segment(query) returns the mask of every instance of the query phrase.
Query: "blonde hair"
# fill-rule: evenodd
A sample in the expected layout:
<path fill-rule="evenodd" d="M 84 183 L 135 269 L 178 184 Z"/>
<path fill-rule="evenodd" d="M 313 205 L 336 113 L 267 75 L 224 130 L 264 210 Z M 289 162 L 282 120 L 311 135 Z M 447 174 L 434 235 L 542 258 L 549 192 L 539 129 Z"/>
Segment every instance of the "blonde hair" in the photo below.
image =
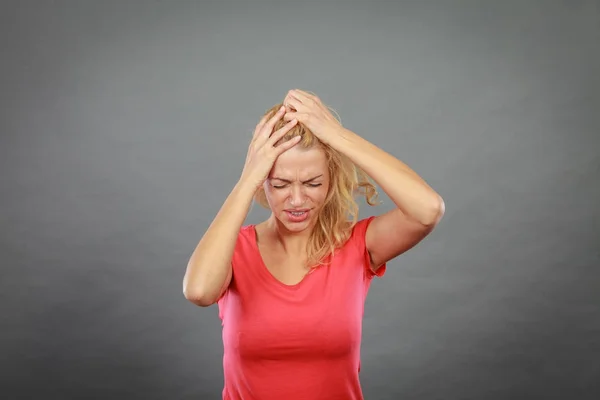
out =
<path fill-rule="evenodd" d="M 302 136 L 297 146 L 307 149 L 319 146 L 325 153 L 329 167 L 330 186 L 324 205 L 319 214 L 317 222 L 310 236 L 308 247 L 308 264 L 311 268 L 323 264 L 327 264 L 326 257 L 334 255 L 335 250 L 343 245 L 348 239 L 352 229 L 358 220 L 359 207 L 355 199 L 357 195 L 364 196 L 368 205 L 373 206 L 378 204 L 378 194 L 375 186 L 370 180 L 369 176 L 346 156 L 322 142 L 307 128 L 302 123 L 297 123 L 279 142 L 287 141 L 297 136 Z M 263 186 L 255 194 L 254 200 L 263 207 L 269 209 Z M 265 114 L 269 118 L 283 105 L 280 103 L 267 110 Z M 282 119 L 276 123 L 273 132 L 284 126 L 287 122 Z M 336 114 L 335 110 L 328 108 Z"/>

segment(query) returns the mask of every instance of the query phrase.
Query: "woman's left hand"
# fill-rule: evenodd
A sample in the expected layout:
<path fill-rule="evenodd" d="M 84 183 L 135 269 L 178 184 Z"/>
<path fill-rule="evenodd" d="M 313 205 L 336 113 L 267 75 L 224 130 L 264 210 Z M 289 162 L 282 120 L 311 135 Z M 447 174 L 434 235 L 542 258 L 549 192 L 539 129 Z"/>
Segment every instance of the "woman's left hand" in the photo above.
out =
<path fill-rule="evenodd" d="M 334 135 L 339 132 L 343 128 L 341 124 L 321 101 L 317 96 L 298 89 L 288 91 L 283 103 L 286 109 L 284 120 L 290 121 L 295 118 L 307 128 L 323 142 L 327 142 L 329 136 Z"/>

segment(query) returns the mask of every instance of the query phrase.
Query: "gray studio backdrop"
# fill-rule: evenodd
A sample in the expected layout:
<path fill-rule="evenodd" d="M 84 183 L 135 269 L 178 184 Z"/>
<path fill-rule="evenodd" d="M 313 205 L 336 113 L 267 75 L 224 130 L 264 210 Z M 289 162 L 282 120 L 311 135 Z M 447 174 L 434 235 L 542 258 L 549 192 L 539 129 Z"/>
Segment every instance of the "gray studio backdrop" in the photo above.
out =
<path fill-rule="evenodd" d="M 416 248 L 390 263 L 387 275 L 374 283 L 365 308 L 361 381 L 367 399 L 592 399 L 600 384 L 599 130 L 600 12 L 599 1 L 442 1 L 313 3 L 300 1 L 271 2 L 129 1 L 4 1 L 0 26 L 1 55 L 1 274 L 0 386 L 6 399 L 218 399 L 222 389 L 221 330 L 216 307 L 201 309 L 183 299 L 182 281 L 188 257 L 239 176 L 252 130 L 264 110 L 283 99 L 291 87 L 314 91 L 339 113 L 346 126 L 414 167 L 445 199 L 448 212 L 436 231 Z M 383 206 L 361 209 L 363 217 L 388 211 L 393 204 L 383 195 Z M 268 214 L 255 205 L 246 222 L 258 222 Z"/>

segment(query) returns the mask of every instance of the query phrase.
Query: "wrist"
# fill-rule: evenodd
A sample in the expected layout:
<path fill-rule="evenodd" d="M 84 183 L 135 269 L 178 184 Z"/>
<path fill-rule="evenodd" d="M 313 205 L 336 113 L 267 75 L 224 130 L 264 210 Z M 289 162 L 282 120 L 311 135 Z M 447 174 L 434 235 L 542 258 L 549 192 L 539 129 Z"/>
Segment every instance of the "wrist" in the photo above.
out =
<path fill-rule="evenodd" d="M 235 190 L 241 194 L 253 197 L 260 186 L 256 181 L 247 177 L 242 175 L 238 181 L 235 186 Z"/>
<path fill-rule="evenodd" d="M 354 143 L 357 135 L 351 131 L 347 129 L 342 126 L 333 126 L 324 131 L 323 139 L 321 139 L 324 143 L 334 148 L 339 151 L 344 151 L 347 146 Z"/>

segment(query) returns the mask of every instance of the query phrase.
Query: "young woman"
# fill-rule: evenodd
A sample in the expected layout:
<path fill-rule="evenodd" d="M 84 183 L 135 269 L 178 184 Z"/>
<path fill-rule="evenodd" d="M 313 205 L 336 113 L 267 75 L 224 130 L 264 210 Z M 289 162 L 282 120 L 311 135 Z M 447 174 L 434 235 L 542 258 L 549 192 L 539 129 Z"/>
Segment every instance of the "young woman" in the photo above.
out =
<path fill-rule="evenodd" d="M 444 213 L 444 203 L 441 197 L 404 163 L 342 126 L 318 97 L 301 90 L 290 90 L 282 105 L 269 110 L 256 127 L 240 178 L 190 257 L 183 283 L 184 296 L 198 306 L 218 305 L 223 326 L 224 378 L 223 399 L 265 400 L 326 399 L 363 399 L 359 379 L 361 334 L 364 303 L 372 278 L 384 274 L 387 262 L 414 246 L 432 231 Z M 370 205 L 374 205 L 377 194 L 369 177 L 385 191 L 398 208 L 378 216 L 359 219 L 354 195 L 363 194 Z M 253 200 L 270 209 L 270 217 L 257 225 L 243 225 Z"/>

